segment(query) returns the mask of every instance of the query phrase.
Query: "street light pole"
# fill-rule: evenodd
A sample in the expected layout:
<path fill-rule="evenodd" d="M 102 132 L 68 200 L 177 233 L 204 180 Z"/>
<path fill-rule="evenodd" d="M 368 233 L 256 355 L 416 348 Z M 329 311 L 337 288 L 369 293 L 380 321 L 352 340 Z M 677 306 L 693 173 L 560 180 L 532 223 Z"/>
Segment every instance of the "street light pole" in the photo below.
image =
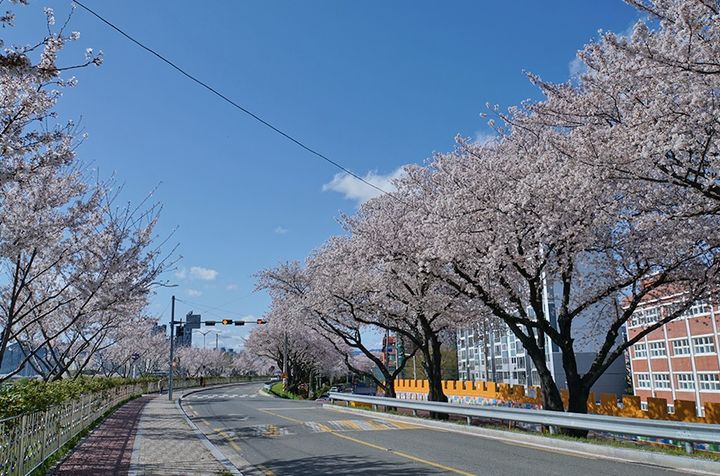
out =
<path fill-rule="evenodd" d="M 284 389 L 287 389 L 288 383 L 288 340 L 287 331 L 285 331 L 284 336 L 283 359 L 283 381 Z"/>
<path fill-rule="evenodd" d="M 170 354 L 169 359 L 168 382 L 168 400 L 171 401 L 173 400 L 172 392 L 173 394 L 173 368 L 174 346 L 174 328 L 175 322 L 174 318 L 175 312 L 175 296 L 173 295 L 171 299 L 171 310 L 170 333 Z"/>
<path fill-rule="evenodd" d="M 206 347 L 206 335 L 211 332 L 210 330 L 206 331 L 196 329 L 192 331 L 194 332 L 201 333 L 203 336 L 203 344 L 202 348 L 205 349 Z"/>

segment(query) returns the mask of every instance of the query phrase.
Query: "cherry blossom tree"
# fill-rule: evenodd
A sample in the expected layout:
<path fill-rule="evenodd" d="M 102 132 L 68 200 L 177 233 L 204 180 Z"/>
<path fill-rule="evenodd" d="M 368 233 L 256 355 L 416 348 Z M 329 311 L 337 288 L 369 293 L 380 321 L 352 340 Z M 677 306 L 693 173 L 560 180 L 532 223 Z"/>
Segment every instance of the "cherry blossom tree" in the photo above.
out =
<path fill-rule="evenodd" d="M 312 373 L 329 369 L 335 368 L 340 360 L 335 350 L 326 339 L 311 331 L 302 324 L 302 316 L 288 316 L 282 313 L 287 310 L 273 306 L 266 316 L 267 324 L 261 325 L 254 329 L 246 338 L 244 351 L 255 357 L 268 359 L 274 362 L 278 369 L 282 369 L 284 357 L 287 357 L 288 369 L 288 390 L 295 393 L 299 393 L 300 386 L 310 380 Z M 285 347 L 288 351 L 285 356 Z"/>
<path fill-rule="evenodd" d="M 268 290 L 276 306 L 283 306 L 286 310 L 283 315 L 304 316 L 303 325 L 325 339 L 336 350 L 348 371 L 371 380 L 390 398 L 395 398 L 394 382 L 405 366 L 397 366 L 393 369 L 377 355 L 366 341 L 369 335 L 382 329 L 377 326 L 366 324 L 372 317 L 366 314 L 369 300 L 368 289 L 354 286 L 353 281 L 357 277 L 350 263 L 352 242 L 348 238 L 334 237 L 312 254 L 305 269 L 296 262 L 284 264 L 258 273 L 258 289 Z M 374 365 L 358 365 L 357 352 Z M 372 368 L 377 368 L 384 378 L 377 378 Z"/>
<path fill-rule="evenodd" d="M 47 9 L 47 35 L 34 46 L 7 46 L 0 56 L 0 256 L 0 271 L 6 276 L 0 285 L 0 364 L 8 344 L 17 343 L 26 356 L 16 372 L 26 363 L 31 364 L 47 378 L 61 378 L 73 368 L 77 375 L 92 362 L 93 354 L 105 348 L 126 321 L 138 319 L 154 286 L 161 284 L 159 277 L 168 264 L 172 254 L 162 255 L 154 232 L 160 207 L 141 201 L 140 205 L 115 206 L 117 191 L 111 192 L 113 183 L 90 183 L 74 157 L 80 136 L 72 122 L 59 123 L 54 109 L 63 89 L 75 85 L 75 78 L 65 76 L 68 70 L 101 63 L 103 57 L 87 49 L 85 62 L 70 66 L 59 66 L 58 57 L 65 44 L 80 38 L 77 32 L 66 32 L 67 21 L 57 30 L 52 9 Z M 10 11 L 0 19 L 6 26 L 12 23 L 15 15 Z"/>
<path fill-rule="evenodd" d="M 141 376 L 151 372 L 161 370 L 167 366 L 167 356 L 169 352 L 169 342 L 164 333 L 153 332 L 158 320 L 144 317 L 122 320 L 118 328 L 108 335 L 101 349 L 97 350 L 91 354 L 92 360 L 91 369 L 106 376 L 118 375 L 126 377 L 132 375 L 134 366 L 136 375 Z"/>
<path fill-rule="evenodd" d="M 378 326 L 396 333 L 409 341 L 423 356 L 422 360 L 429 383 L 428 399 L 432 401 L 447 401 L 442 385 L 442 332 L 462 326 L 472 317 L 473 303 L 441 278 L 428 271 L 438 263 L 425 252 L 428 238 L 423 224 L 429 219 L 428 208 L 422 204 L 424 197 L 420 189 L 409 187 L 401 188 L 396 193 L 376 198 L 365 203 L 356 215 L 344 219 L 345 226 L 352 233 L 353 253 L 344 258 L 351 264 L 346 272 L 350 274 L 356 286 L 364 288 L 368 296 L 365 315 L 356 318 L 361 322 Z"/>
<path fill-rule="evenodd" d="M 674 206 L 676 214 L 716 213 L 720 212 L 720 154 L 718 134 L 720 71 L 720 31 L 718 2 L 710 0 L 627 0 L 647 18 L 638 22 L 629 36 L 607 32 L 577 54 L 587 69 L 575 83 L 551 84 L 531 75 L 532 80 L 541 88 L 547 99 L 527 108 L 533 113 L 522 126 L 537 129 L 538 124 L 563 128 L 572 136 L 572 153 L 602 169 L 594 173 L 645 182 L 643 193 L 659 207 Z M 684 195 L 682 203 L 677 200 L 675 187 L 688 188 L 692 193 Z M 560 142 L 558 150 L 566 150 Z"/>
<path fill-rule="evenodd" d="M 542 134 L 518 126 L 496 143 L 483 145 L 460 141 L 456 152 L 437 156 L 431 168 L 411 171 L 407 182 L 410 187 L 423 189 L 428 206 L 434 207 L 434 217 L 428 224 L 435 242 L 426 250 L 430 258 L 451 266 L 442 265 L 431 271 L 502 320 L 522 343 L 536 367 L 541 383 L 545 409 L 563 410 L 558 387 L 548 367 L 545 336 L 560 350 L 570 398 L 569 411 L 585 412 L 588 395 L 593 383 L 625 349 L 642 337 L 623 343 L 619 333 L 641 300 L 654 290 L 670 284 L 681 285 L 690 291 L 690 298 L 704 294 L 716 271 L 712 265 L 715 246 L 706 241 L 712 217 L 696 217 L 694 226 L 686 226 L 680 235 L 674 215 L 640 208 L 634 201 L 640 196 L 633 183 L 594 175 L 595 168 L 571 155 L 573 135 L 548 128 Z M 594 341 L 598 352 L 589 369 L 579 369 L 576 350 L 581 341 Z M 682 314 L 680 307 L 665 318 L 647 327 L 641 336 Z M 518 116 L 527 123 L 522 111 L 514 111 L 510 120 Z"/>

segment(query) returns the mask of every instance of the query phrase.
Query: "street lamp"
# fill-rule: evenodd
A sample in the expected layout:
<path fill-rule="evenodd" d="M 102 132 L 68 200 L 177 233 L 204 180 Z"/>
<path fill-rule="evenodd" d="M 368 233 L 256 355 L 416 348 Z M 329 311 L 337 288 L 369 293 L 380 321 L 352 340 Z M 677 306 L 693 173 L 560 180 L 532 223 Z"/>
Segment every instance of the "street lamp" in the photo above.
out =
<path fill-rule="evenodd" d="M 193 332 L 197 332 L 203 335 L 203 350 L 206 346 L 206 335 L 211 332 L 210 330 L 206 331 L 196 330 L 198 329 L 194 330 L 193 331 Z"/>
<path fill-rule="evenodd" d="M 221 332 L 219 331 L 214 331 L 216 336 L 215 343 L 215 349 L 217 352 L 218 348 L 218 339 L 220 334 L 221 336 Z"/>

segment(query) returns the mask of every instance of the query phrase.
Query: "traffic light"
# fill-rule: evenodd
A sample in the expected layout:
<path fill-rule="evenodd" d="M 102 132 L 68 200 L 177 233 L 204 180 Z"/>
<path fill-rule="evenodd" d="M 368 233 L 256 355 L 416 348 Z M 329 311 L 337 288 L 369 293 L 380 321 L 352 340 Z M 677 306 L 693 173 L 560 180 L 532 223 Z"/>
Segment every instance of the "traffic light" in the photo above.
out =
<path fill-rule="evenodd" d="M 266 320 L 262 319 L 257 319 L 256 322 L 258 324 L 266 324 L 267 322 Z"/>
<path fill-rule="evenodd" d="M 233 324 L 233 320 L 228 319 L 224 319 L 221 321 L 223 325 L 229 325 Z"/>
<path fill-rule="evenodd" d="M 215 326 L 216 322 L 217 321 L 206 321 L 203 323 L 207 326 Z"/>
<path fill-rule="evenodd" d="M 236 320 L 235 322 L 234 320 L 234 325 L 237 326 L 241 326 L 245 325 L 245 321 L 241 320 Z"/>

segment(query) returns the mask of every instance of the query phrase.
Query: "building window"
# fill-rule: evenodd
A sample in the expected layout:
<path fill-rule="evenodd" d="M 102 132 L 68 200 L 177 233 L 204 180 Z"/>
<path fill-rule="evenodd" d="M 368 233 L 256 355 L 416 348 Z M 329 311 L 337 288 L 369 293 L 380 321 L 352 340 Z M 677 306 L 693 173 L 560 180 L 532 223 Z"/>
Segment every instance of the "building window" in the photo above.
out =
<path fill-rule="evenodd" d="M 710 313 L 710 309 L 709 304 L 702 302 L 695 303 L 689 308 L 681 314 L 681 318 L 687 318 Z"/>
<path fill-rule="evenodd" d="M 679 389 L 688 390 L 695 390 L 695 382 L 692 373 L 677 373 L 678 387 Z"/>
<path fill-rule="evenodd" d="M 690 355 L 690 341 L 686 339 L 678 339 L 673 341 L 672 340 L 673 350 L 673 355 Z"/>
<path fill-rule="evenodd" d="M 701 390 L 720 391 L 720 379 L 718 374 L 712 373 L 698 373 L 698 377 L 700 388 Z"/>
<path fill-rule="evenodd" d="M 654 323 L 658 321 L 659 315 L 659 310 L 656 306 L 652 308 L 644 309 L 638 309 L 633 312 L 632 317 L 630 321 L 630 327 L 635 327 Z"/>
<path fill-rule="evenodd" d="M 653 342 L 649 343 L 650 357 L 662 357 L 666 355 L 665 341 L 660 341 L 658 342 Z"/>
<path fill-rule="evenodd" d="M 666 373 L 654 373 L 653 376 L 654 384 L 655 388 L 660 389 L 671 389 L 670 374 Z"/>
<path fill-rule="evenodd" d="M 650 388 L 651 386 L 650 375 L 647 373 L 638 373 L 637 376 L 637 388 Z"/>
<path fill-rule="evenodd" d="M 708 336 L 703 337 L 697 337 L 693 338 L 693 347 L 696 354 L 705 354 L 714 353 L 715 349 L 712 337 Z"/>
<path fill-rule="evenodd" d="M 634 350 L 635 358 L 646 358 L 647 356 L 647 347 L 645 343 L 639 343 L 634 345 Z"/>

